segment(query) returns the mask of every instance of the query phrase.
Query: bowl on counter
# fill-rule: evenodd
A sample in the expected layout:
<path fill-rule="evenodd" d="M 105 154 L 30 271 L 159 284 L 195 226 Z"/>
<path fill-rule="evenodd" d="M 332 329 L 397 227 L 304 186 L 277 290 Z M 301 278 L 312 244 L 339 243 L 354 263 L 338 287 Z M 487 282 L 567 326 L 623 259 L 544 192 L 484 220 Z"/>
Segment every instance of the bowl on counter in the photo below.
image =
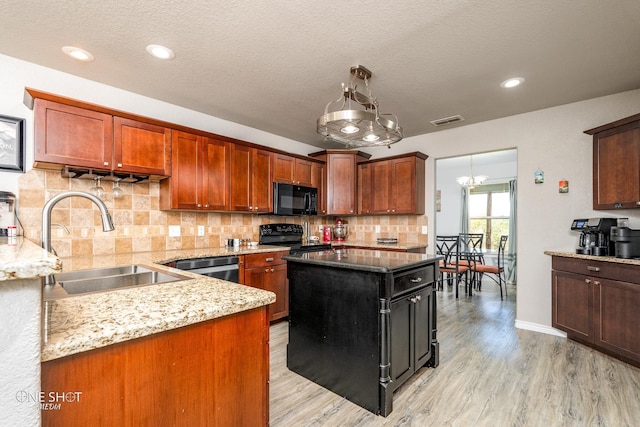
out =
<path fill-rule="evenodd" d="M 248 245 L 250 248 L 254 248 L 254 249 L 258 247 L 259 242 L 251 241 L 248 244 Z"/>

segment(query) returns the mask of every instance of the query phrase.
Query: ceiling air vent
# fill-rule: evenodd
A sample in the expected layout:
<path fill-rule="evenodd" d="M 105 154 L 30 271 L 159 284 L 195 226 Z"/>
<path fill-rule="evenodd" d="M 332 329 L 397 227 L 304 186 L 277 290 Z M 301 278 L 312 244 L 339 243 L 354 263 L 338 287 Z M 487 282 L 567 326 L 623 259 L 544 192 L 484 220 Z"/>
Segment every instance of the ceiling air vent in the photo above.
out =
<path fill-rule="evenodd" d="M 453 116 L 447 117 L 431 121 L 430 123 L 435 126 L 437 127 L 447 125 L 465 120 L 463 116 L 459 115 L 455 115 Z"/>

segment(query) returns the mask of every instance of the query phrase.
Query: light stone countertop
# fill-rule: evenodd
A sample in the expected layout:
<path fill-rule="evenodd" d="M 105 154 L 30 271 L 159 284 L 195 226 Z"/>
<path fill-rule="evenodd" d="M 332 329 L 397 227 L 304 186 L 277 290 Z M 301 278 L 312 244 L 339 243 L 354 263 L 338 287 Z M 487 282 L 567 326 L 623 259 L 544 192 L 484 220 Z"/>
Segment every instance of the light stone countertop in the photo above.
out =
<path fill-rule="evenodd" d="M 0 237 L 0 288 L 5 281 L 20 279 L 31 279 L 44 276 L 61 271 L 61 264 L 59 259 L 32 242 L 21 237 Z"/>
<path fill-rule="evenodd" d="M 640 259 L 629 259 L 619 258 L 612 256 L 597 256 L 581 254 L 578 254 L 574 252 L 560 251 L 551 251 L 549 250 L 544 252 L 546 255 L 580 259 L 613 263 L 632 265 L 640 266 Z"/>
<path fill-rule="evenodd" d="M 264 306 L 276 301 L 274 293 L 247 286 L 194 274 L 160 265 L 181 259 L 281 251 L 288 248 L 275 246 L 243 247 L 237 250 L 228 247 L 147 252 L 97 256 L 58 258 L 48 253 L 30 241 L 18 238 L 15 245 L 0 240 L 0 287 L 5 280 L 24 278 L 34 278 L 58 272 L 136 264 L 146 264 L 160 270 L 187 276 L 188 280 L 121 289 L 72 297 L 44 302 L 43 311 L 43 337 L 41 361 L 47 361 L 125 341 Z"/>

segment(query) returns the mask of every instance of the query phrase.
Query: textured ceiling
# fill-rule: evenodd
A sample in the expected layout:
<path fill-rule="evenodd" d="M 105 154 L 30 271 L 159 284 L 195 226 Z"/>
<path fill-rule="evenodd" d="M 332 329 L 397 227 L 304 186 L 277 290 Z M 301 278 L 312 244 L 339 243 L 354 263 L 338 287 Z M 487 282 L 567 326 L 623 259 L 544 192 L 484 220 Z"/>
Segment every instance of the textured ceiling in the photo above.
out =
<path fill-rule="evenodd" d="M 259 1 L 116 0 L 97 2 L 22 0 L 16 3 L 3 0 L 3 15 L 0 27 L 1 53 L 320 147 L 334 147 L 315 132 L 316 120 L 328 102 L 340 96 L 340 83 L 350 80 L 349 67 L 361 63 L 373 72 L 370 86 L 379 100 L 381 112 L 396 113 L 406 137 L 640 88 L 640 0 L 491 0 L 444 0 L 362 1 L 325 0 L 320 2 L 283 0 Z M 78 63 L 60 52 L 63 45 L 73 45 L 90 51 L 97 58 L 91 63 Z M 176 58 L 165 63 L 145 53 L 146 44 L 163 44 L 175 50 Z M 459 113 L 467 119 L 460 124 L 436 128 L 429 121 Z M 511 90 L 499 88 L 500 81 L 513 76 L 525 77 L 525 85 Z"/>

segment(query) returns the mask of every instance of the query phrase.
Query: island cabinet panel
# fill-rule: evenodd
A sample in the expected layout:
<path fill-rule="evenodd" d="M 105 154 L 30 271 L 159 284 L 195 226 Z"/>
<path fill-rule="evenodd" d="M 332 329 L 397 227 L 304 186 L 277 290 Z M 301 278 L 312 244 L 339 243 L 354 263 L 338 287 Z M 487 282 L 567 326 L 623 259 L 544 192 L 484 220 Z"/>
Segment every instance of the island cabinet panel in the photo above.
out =
<path fill-rule="evenodd" d="M 273 193 L 272 180 L 273 168 L 272 153 L 269 151 L 232 143 L 230 155 L 230 182 L 231 210 L 235 211 L 260 212 L 271 212 L 273 204 Z"/>
<path fill-rule="evenodd" d="M 640 366 L 640 285 L 640 266 L 585 259 L 577 259 L 554 256 L 552 260 L 552 326 L 566 332 L 568 337 L 584 343 L 635 365 Z"/>
<path fill-rule="evenodd" d="M 433 284 L 438 273 L 438 258 L 414 254 L 349 249 L 339 252 L 326 252 L 287 256 L 289 284 L 289 340 L 287 348 L 287 368 L 376 414 L 387 416 L 392 410 L 393 392 L 423 366 L 437 367 L 439 360 L 439 346 L 436 336 L 436 309 Z"/>
<path fill-rule="evenodd" d="M 249 254 L 244 256 L 243 268 L 244 280 L 241 282 L 246 285 L 270 291 L 276 293 L 276 301 L 269 305 L 268 311 L 270 321 L 275 321 L 289 316 L 289 296 L 286 261 L 281 258 L 289 253 L 288 250 L 276 252 Z"/>
<path fill-rule="evenodd" d="M 46 427 L 61 426 L 238 426 L 243 425 L 268 426 L 269 332 L 265 308 L 260 308 L 134 340 L 42 363 L 42 390 L 46 392 L 81 392 L 77 400 L 63 402 L 58 410 L 42 411 L 42 425 Z"/>
<path fill-rule="evenodd" d="M 584 132 L 593 136 L 593 208 L 602 210 L 615 209 L 640 208 L 640 114 L 639 114 Z"/>
<path fill-rule="evenodd" d="M 292 184 L 304 186 L 312 186 L 312 163 L 311 161 L 282 154 L 276 154 L 274 161 L 274 176 L 273 181 L 276 182 Z"/>
<path fill-rule="evenodd" d="M 34 102 L 35 130 L 34 144 L 35 148 L 34 161 L 35 167 L 60 167 L 64 165 L 126 173 L 142 174 L 156 176 L 169 176 L 171 172 L 171 129 L 166 127 L 132 119 L 112 115 L 98 109 L 84 108 L 77 102 L 73 105 L 37 98 Z"/>

